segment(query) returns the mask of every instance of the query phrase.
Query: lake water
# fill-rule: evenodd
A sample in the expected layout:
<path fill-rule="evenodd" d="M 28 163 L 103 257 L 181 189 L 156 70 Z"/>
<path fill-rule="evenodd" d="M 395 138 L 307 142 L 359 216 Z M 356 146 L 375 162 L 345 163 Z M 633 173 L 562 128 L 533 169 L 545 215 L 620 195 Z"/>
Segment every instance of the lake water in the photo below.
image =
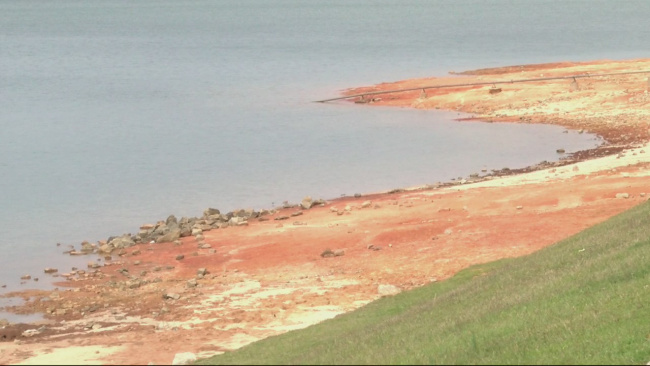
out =
<path fill-rule="evenodd" d="M 284 201 L 299 202 L 305 195 L 325 199 L 444 181 L 486 169 L 515 168 L 558 159 L 557 147 L 571 152 L 596 146 L 601 140 L 588 134 L 564 133 L 562 127 L 455 122 L 458 113 L 361 106 L 348 103 L 319 104 L 311 101 L 337 96 L 345 88 L 410 78 L 446 75 L 450 71 L 530 63 L 650 57 L 650 33 L 647 24 L 649 1 L 463 0 L 434 1 L 330 0 L 109 1 L 91 0 L 0 0 L 0 284 L 8 285 L 2 291 L 50 286 L 51 278 L 41 272 L 50 265 L 66 272 L 72 265 L 83 266 L 90 258 L 74 258 L 61 254 L 68 246 L 137 230 L 140 224 L 154 222 L 169 216 L 200 216 L 204 208 L 270 208 Z M 41 278 L 20 285 L 22 273 Z"/>

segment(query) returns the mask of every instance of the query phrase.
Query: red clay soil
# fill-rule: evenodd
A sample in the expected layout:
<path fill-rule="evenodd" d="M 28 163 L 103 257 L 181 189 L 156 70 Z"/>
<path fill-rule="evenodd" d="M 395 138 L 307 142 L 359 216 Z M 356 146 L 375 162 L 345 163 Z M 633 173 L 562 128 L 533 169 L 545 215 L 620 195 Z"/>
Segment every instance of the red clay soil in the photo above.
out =
<path fill-rule="evenodd" d="M 479 119 L 518 121 L 528 123 L 554 123 L 601 134 L 609 141 L 610 155 L 596 159 L 605 149 L 529 173 L 500 177 L 492 176 L 448 185 L 337 199 L 305 210 L 295 207 L 279 210 L 266 221 L 250 220 L 248 225 L 208 231 L 204 241 L 212 247 L 200 250 L 194 237 L 183 238 L 181 246 L 170 243 L 137 245 L 97 270 L 68 277 L 57 291 L 27 291 L 10 295 L 27 299 L 24 305 L 10 309 L 19 313 L 45 312 L 47 324 L 11 324 L 0 330 L 0 362 L 4 364 L 75 362 L 87 364 L 169 364 L 178 352 L 193 352 L 203 357 L 236 348 L 265 337 L 312 324 L 359 307 L 384 295 L 443 280 L 474 264 L 525 255 L 548 246 L 645 201 L 650 195 L 650 153 L 646 153 L 648 137 L 647 75 L 593 78 L 579 84 L 582 89 L 570 91 L 569 81 L 504 85 L 501 93 L 489 94 L 489 87 L 458 90 L 438 89 L 421 98 L 419 92 L 376 96 L 372 104 L 456 110 L 474 114 Z M 522 78 L 590 72 L 614 72 L 650 68 L 649 60 L 535 65 L 478 71 L 459 77 L 405 81 L 345 91 L 351 94 L 370 91 L 475 80 Z M 327 248 L 342 255 L 330 257 L 320 256 Z M 207 275 L 197 278 L 198 268 L 207 268 Z M 281 216 L 290 216 L 285 220 L 274 220 Z"/>

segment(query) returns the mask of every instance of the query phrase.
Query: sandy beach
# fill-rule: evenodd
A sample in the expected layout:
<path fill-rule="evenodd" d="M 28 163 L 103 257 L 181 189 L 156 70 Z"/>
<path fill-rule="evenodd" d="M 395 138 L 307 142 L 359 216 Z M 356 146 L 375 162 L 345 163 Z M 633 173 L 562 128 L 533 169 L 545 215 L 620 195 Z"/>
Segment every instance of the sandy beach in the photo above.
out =
<path fill-rule="evenodd" d="M 524 169 L 478 172 L 473 176 L 435 186 L 414 187 L 320 202 L 305 208 L 298 203 L 238 226 L 203 231 L 201 237 L 187 236 L 174 243 L 139 244 L 81 271 L 58 270 L 61 281 L 55 291 L 29 290 L 5 295 L 24 299 L 26 303 L 6 310 L 22 314 L 44 313 L 45 320 L 36 324 L 6 324 L 0 331 L 0 364 L 170 364 L 177 353 L 191 352 L 202 358 L 235 349 L 266 337 L 308 326 L 360 307 L 376 299 L 447 278 L 473 264 L 526 255 L 575 234 L 647 200 L 650 196 L 650 73 L 597 76 L 601 74 L 650 71 L 650 59 L 617 61 L 567 62 L 486 69 L 455 73 L 447 77 L 406 80 L 349 89 L 342 94 L 350 95 L 429 86 L 585 75 L 590 77 L 467 87 L 430 89 L 390 94 L 374 94 L 357 108 L 379 106 L 460 111 L 472 116 L 457 123 L 494 123 L 505 122 L 553 124 L 602 136 L 607 143 L 597 148 L 566 156 L 558 163 L 541 164 Z"/>

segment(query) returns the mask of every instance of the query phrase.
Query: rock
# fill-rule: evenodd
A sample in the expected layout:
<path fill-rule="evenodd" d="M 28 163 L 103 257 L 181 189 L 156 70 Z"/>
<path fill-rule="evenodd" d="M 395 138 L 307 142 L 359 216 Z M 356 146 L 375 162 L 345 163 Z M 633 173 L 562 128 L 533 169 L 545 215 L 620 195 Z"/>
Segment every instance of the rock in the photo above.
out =
<path fill-rule="evenodd" d="M 302 215 L 303 213 L 302 211 L 298 211 L 293 213 L 292 212 L 291 216 L 294 217 Z"/>
<path fill-rule="evenodd" d="M 58 272 L 58 269 L 54 268 L 49 268 L 49 267 L 44 269 L 44 273 L 49 274 Z"/>
<path fill-rule="evenodd" d="M 555 151 L 560 154 L 561 154 L 565 153 L 565 149 L 561 148 L 560 148 Z"/>
<path fill-rule="evenodd" d="M 156 239 L 156 243 L 161 243 L 172 242 L 179 239 L 181 236 L 181 229 L 179 228 L 174 228 L 165 234 L 161 236 Z"/>
<path fill-rule="evenodd" d="M 201 244 L 199 245 L 199 249 L 210 249 L 211 247 L 211 245 L 206 243 Z"/>
<path fill-rule="evenodd" d="M 198 269 L 197 270 L 197 275 L 203 275 L 205 276 L 208 272 L 206 268 L 200 268 Z"/>
<path fill-rule="evenodd" d="M 627 193 L 617 193 L 615 197 L 620 199 L 622 199 L 620 198 L 625 199 L 629 198 L 629 194 Z"/>
<path fill-rule="evenodd" d="M 345 251 L 343 250 L 335 250 L 334 252 L 334 256 L 343 256 L 345 253 Z"/>
<path fill-rule="evenodd" d="M 523 209 L 523 206 L 516 206 L 516 209 L 519 210 Z"/>
<path fill-rule="evenodd" d="M 193 353 L 189 352 L 184 352 L 182 353 L 178 353 L 175 355 L 171 365 L 187 365 L 197 360 L 197 356 Z"/>
<path fill-rule="evenodd" d="M 325 258 L 334 257 L 335 255 L 335 253 L 330 249 L 326 249 L 321 253 L 321 257 Z"/>
<path fill-rule="evenodd" d="M 401 292 L 401 290 L 397 287 L 393 285 L 389 285 L 381 284 L 378 287 L 378 293 L 382 296 L 389 296 L 397 294 Z"/>
<path fill-rule="evenodd" d="M 274 219 L 276 220 L 285 220 L 289 219 L 289 216 L 283 215 L 284 216 L 279 216 Z"/>
<path fill-rule="evenodd" d="M 370 201 L 364 201 L 361 206 L 362 208 L 366 208 L 371 206 L 372 204 L 372 202 Z"/>
<path fill-rule="evenodd" d="M 196 279 L 191 279 L 187 281 L 187 284 L 186 282 L 188 288 L 193 288 L 197 286 L 198 285 L 198 281 L 197 283 Z"/>
<path fill-rule="evenodd" d="M 180 254 L 175 257 L 176 260 L 180 260 L 184 259 L 184 255 Z"/>
<path fill-rule="evenodd" d="M 165 222 L 167 226 L 174 226 L 178 225 L 178 221 L 176 217 L 173 215 L 169 215 Z"/>
<path fill-rule="evenodd" d="M 227 222 L 230 224 L 234 226 L 246 221 L 246 219 L 244 217 L 240 216 L 234 216 Z"/>
<path fill-rule="evenodd" d="M 107 244 L 105 244 L 101 246 L 100 245 L 99 252 L 103 253 L 110 254 L 114 248 L 112 247 L 114 246 Z"/>
<path fill-rule="evenodd" d="M 377 251 L 381 250 L 381 247 L 380 246 L 376 246 L 372 244 L 371 244 L 367 246 L 367 249 L 375 251 Z"/>
<path fill-rule="evenodd" d="M 213 208 L 206 208 L 208 209 L 204 210 L 203 215 L 204 217 L 208 217 L 214 215 L 220 215 L 220 210 Z"/>
<path fill-rule="evenodd" d="M 94 251 L 94 245 L 90 243 L 87 241 L 83 241 L 81 244 L 81 251 L 85 253 L 89 253 Z"/>
<path fill-rule="evenodd" d="M 301 203 L 301 207 L 304 209 L 309 209 L 312 207 L 313 203 L 312 198 L 309 196 L 308 196 L 304 198 Z"/>
<path fill-rule="evenodd" d="M 23 337 L 31 337 L 41 333 L 39 330 L 35 329 L 27 329 L 29 330 L 25 330 L 22 334 Z"/>
<path fill-rule="evenodd" d="M 167 293 L 163 295 L 163 299 L 170 299 L 177 300 L 181 298 L 180 294 L 174 293 Z"/>
<path fill-rule="evenodd" d="M 108 241 L 108 244 L 114 248 L 119 249 L 127 248 L 135 245 L 135 243 L 131 238 L 131 237 L 127 235 L 119 237 L 111 239 L 113 240 Z"/>

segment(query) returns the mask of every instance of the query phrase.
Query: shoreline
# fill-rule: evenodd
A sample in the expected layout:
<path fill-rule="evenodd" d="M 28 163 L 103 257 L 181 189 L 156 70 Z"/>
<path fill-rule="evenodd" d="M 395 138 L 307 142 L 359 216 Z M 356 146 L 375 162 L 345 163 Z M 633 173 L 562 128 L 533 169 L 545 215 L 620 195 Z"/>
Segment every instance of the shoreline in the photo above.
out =
<path fill-rule="evenodd" d="M 648 75 L 585 80 L 582 89 L 570 90 L 569 81 L 503 86 L 501 93 L 488 94 L 489 87 L 428 91 L 425 99 L 417 92 L 383 96 L 372 105 L 449 110 L 470 113 L 471 121 L 555 124 L 600 135 L 606 143 L 594 149 L 579 151 L 557 162 L 515 169 L 498 170 L 480 177 L 337 198 L 326 201 L 308 200 L 260 215 L 224 214 L 233 227 L 211 228 L 156 244 L 143 244 L 111 249 L 111 264 L 85 270 L 58 284 L 63 290 L 25 290 L 6 294 L 25 299 L 25 304 L 10 309 L 24 314 L 45 313 L 46 320 L 38 324 L 10 324 L 0 331 L 8 340 L 0 343 L 0 359 L 3 363 L 34 362 L 50 363 L 58 357 L 114 364 L 143 363 L 169 363 L 176 352 L 193 352 L 203 357 L 233 349 L 265 337 L 312 324 L 358 308 L 380 297 L 444 279 L 473 264 L 529 254 L 648 199 L 650 176 L 650 124 L 644 120 L 649 116 Z M 536 73 L 559 75 L 607 67 L 611 70 L 650 68 L 650 59 L 531 65 L 476 70 L 456 74 L 480 80 Z M 446 82 L 446 77 L 401 81 L 345 90 L 348 94 Z M 148 352 L 141 352 L 136 340 L 147 336 L 151 343 Z M 161 226 L 159 222 L 143 230 L 152 233 Z M 213 216 L 217 226 L 226 221 Z M 216 213 L 196 219 L 207 220 Z"/>

